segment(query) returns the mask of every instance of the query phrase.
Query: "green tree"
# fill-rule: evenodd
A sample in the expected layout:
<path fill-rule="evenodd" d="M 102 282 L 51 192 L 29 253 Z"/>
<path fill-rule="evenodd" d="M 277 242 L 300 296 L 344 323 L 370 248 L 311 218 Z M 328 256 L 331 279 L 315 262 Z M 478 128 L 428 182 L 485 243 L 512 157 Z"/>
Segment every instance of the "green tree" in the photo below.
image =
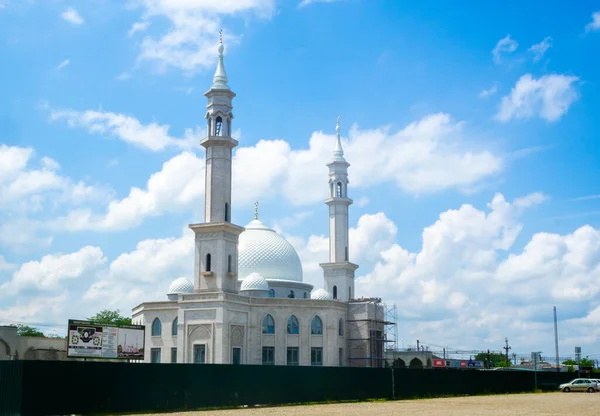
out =
<path fill-rule="evenodd" d="M 491 360 L 491 367 L 510 367 L 511 365 L 510 361 L 506 362 L 506 357 L 503 353 L 498 353 L 490 352 L 489 357 L 490 362 Z M 482 352 L 475 355 L 475 360 L 479 361 L 483 361 L 487 366 L 488 360 L 488 356 L 487 352 Z"/>
<path fill-rule="evenodd" d="M 580 365 L 583 367 L 593 367 L 594 365 L 594 361 L 588 357 L 586 357 L 580 359 Z M 576 361 L 572 359 L 568 359 L 570 360 L 564 360 L 562 364 L 569 366 L 573 366 L 578 365 Z"/>
<path fill-rule="evenodd" d="M 36 328 L 32 327 L 28 325 L 21 325 L 21 324 L 17 326 L 17 333 L 19 336 L 38 337 L 44 337 L 45 335 L 40 331 Z"/>
<path fill-rule="evenodd" d="M 131 325 L 131 318 L 122 316 L 119 310 L 106 310 L 106 309 L 99 312 L 95 315 L 86 319 L 95 323 L 107 324 L 122 325 Z"/>

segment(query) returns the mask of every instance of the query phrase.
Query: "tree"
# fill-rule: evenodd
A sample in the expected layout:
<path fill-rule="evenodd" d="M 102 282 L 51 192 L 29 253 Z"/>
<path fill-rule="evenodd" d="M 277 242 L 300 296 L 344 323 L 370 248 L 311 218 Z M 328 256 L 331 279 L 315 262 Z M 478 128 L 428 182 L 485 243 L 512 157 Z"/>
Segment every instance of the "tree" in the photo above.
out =
<path fill-rule="evenodd" d="M 495 367 L 510 367 L 512 363 L 506 361 L 506 357 L 503 353 L 489 352 L 489 359 L 491 362 L 490 368 Z M 475 355 L 475 360 L 479 361 L 483 361 L 486 365 L 487 368 L 488 364 L 488 352 L 482 352 Z"/>
<path fill-rule="evenodd" d="M 95 323 L 105 324 L 122 325 L 131 325 L 132 323 L 131 318 L 125 317 L 121 315 L 119 310 L 106 310 L 106 309 L 99 312 L 95 315 L 86 319 Z"/>
<path fill-rule="evenodd" d="M 45 335 L 40 331 L 36 328 L 32 327 L 28 325 L 23 325 L 21 324 L 17 326 L 17 333 L 19 336 L 38 337 L 44 337 Z"/>
<path fill-rule="evenodd" d="M 586 357 L 580 359 L 580 365 L 583 367 L 593 367 L 594 365 L 594 361 L 588 357 Z M 573 366 L 578 365 L 576 361 L 572 359 L 569 359 L 565 361 L 564 360 L 562 364 L 569 366 Z"/>

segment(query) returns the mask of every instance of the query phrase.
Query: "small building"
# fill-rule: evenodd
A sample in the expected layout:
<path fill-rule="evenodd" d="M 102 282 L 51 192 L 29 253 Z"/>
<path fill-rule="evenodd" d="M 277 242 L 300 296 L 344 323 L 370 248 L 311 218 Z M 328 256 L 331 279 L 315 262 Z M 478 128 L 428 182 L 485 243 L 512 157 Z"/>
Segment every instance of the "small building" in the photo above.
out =
<path fill-rule="evenodd" d="M 17 327 L 13 326 L 0 326 L 0 360 L 66 360 L 66 338 L 60 338 L 36 337 L 22 336 L 17 335 Z"/>

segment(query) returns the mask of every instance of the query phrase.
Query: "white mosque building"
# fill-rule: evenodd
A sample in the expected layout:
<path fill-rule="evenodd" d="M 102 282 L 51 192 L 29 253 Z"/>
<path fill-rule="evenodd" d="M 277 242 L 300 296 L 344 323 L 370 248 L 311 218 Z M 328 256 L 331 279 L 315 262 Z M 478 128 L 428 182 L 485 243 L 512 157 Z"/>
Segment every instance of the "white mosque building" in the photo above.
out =
<path fill-rule="evenodd" d="M 344 157 L 339 134 L 339 121 L 336 126 L 337 140 L 329 167 L 329 198 L 324 202 L 329 208 L 329 262 L 321 264 L 324 274 L 323 288 L 313 290 L 313 286 L 303 282 L 302 267 L 298 254 L 290 243 L 259 220 L 257 206 L 253 221 L 243 227 L 231 223 L 232 191 L 232 150 L 239 144 L 232 136 L 232 100 L 236 94 L 229 88 L 223 60 L 223 42 L 219 46 L 218 62 L 212 85 L 207 92 L 207 137 L 200 142 L 206 150 L 205 202 L 204 222 L 190 225 L 195 234 L 194 282 L 181 277 L 170 284 L 166 301 L 144 302 L 133 309 L 133 323 L 146 326 L 144 362 L 163 363 L 198 363 L 280 365 L 351 366 L 379 367 L 384 364 L 384 311 L 380 299 L 356 299 L 354 278 L 357 265 L 350 262 L 348 212 L 352 201 L 348 196 L 348 163 Z"/>

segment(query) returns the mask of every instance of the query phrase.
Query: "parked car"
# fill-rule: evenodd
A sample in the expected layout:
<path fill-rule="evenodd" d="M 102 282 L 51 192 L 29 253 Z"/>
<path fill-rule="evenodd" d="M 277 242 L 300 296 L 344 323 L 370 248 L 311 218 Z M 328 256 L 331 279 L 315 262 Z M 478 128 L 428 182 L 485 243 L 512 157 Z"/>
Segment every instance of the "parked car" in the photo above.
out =
<path fill-rule="evenodd" d="M 570 382 L 562 384 L 558 388 L 564 392 L 570 392 L 583 391 L 592 393 L 600 390 L 598 382 L 596 380 L 588 379 L 578 378 L 570 381 Z"/>

